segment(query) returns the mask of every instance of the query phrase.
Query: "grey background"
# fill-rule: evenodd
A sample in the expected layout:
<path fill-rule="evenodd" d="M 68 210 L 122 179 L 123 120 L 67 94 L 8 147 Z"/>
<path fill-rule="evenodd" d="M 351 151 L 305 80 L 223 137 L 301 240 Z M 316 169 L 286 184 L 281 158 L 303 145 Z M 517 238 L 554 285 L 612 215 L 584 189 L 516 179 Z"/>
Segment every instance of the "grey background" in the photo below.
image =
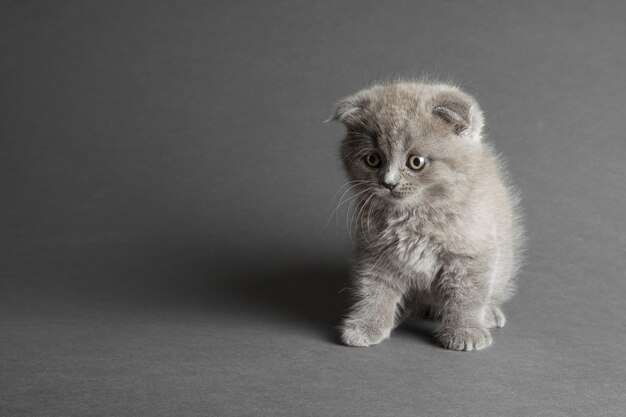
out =
<path fill-rule="evenodd" d="M 292 2 L 83 2 L 3 1 L 0 10 L 0 254 L 0 414 L 4 416 L 158 416 L 162 415 L 235 416 L 383 416 L 436 415 L 445 416 L 616 416 L 626 409 L 625 323 L 626 132 L 626 6 L 617 2 Z M 488 136 L 508 160 L 513 179 L 522 191 L 529 241 L 518 296 L 505 306 L 509 325 L 494 332 L 495 344 L 485 351 L 469 354 L 446 351 L 433 344 L 430 324 L 414 320 L 395 332 L 391 340 L 370 349 L 352 349 L 338 345 L 334 329 L 346 304 L 345 285 L 350 244 L 343 215 L 324 230 L 336 189 L 345 181 L 337 156 L 342 126 L 324 123 L 337 99 L 377 80 L 425 73 L 455 80 L 477 97 L 486 112 Z"/>

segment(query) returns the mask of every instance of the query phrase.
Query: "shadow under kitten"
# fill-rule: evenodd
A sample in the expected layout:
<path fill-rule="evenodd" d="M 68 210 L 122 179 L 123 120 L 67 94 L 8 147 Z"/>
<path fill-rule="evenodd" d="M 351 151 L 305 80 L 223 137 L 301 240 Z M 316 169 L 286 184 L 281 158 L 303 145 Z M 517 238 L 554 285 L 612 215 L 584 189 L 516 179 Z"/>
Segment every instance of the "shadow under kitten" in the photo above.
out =
<path fill-rule="evenodd" d="M 306 260 L 286 262 L 282 260 L 271 261 L 264 259 L 257 262 L 245 262 L 235 268 L 230 267 L 228 277 L 215 295 L 220 303 L 239 309 L 237 313 L 252 314 L 256 316 L 270 317 L 274 321 L 309 328 L 323 337 L 327 341 L 342 345 L 338 328 L 340 321 L 353 301 L 349 286 L 349 265 L 341 262 L 321 259 L 317 262 Z M 431 318 L 413 313 L 404 319 L 394 331 L 401 334 L 409 334 L 428 344 L 437 345 L 432 335 L 437 323 Z"/>
<path fill-rule="evenodd" d="M 349 305 L 348 276 L 348 264 L 321 258 L 316 262 L 309 260 L 294 260 L 287 262 L 283 259 L 277 259 L 273 262 L 267 259 L 256 262 L 242 262 L 235 266 L 230 262 L 224 277 L 213 289 L 212 299 L 228 308 L 237 308 L 237 313 L 269 316 L 274 320 L 304 327 L 309 326 L 324 335 L 326 339 L 339 343 L 338 333 L 336 329 L 343 314 Z"/>

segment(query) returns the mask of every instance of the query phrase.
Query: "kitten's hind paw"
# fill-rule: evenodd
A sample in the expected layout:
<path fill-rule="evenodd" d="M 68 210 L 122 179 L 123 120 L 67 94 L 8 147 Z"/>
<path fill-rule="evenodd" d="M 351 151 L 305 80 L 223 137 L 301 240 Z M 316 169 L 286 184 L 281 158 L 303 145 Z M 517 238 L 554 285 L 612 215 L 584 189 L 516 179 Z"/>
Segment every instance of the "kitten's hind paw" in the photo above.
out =
<path fill-rule="evenodd" d="M 491 306 L 486 308 L 484 319 L 484 323 L 487 328 L 499 328 L 504 327 L 505 323 L 506 323 L 506 319 L 502 311 L 499 307 Z"/>
<path fill-rule="evenodd" d="M 461 351 L 467 351 L 480 350 L 492 344 L 492 340 L 491 335 L 487 329 L 479 327 L 461 327 L 457 328 L 447 327 L 443 327 L 437 331 L 436 338 L 440 345 L 444 348 Z"/>
<path fill-rule="evenodd" d="M 351 323 L 345 323 L 341 329 L 341 339 L 344 344 L 348 346 L 359 347 L 365 347 L 378 344 L 389 336 L 389 331 L 386 332 L 366 326 L 359 325 Z"/>

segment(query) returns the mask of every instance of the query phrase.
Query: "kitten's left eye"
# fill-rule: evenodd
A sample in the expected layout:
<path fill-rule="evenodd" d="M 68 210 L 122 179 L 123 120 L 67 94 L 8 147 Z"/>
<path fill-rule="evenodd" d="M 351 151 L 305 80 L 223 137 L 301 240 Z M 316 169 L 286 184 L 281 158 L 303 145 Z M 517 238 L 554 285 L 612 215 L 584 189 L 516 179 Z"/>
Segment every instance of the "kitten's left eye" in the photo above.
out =
<path fill-rule="evenodd" d="M 365 158 L 368 165 L 372 167 L 377 167 L 380 165 L 381 161 L 381 160 L 378 154 L 375 153 L 371 153 Z"/>
<path fill-rule="evenodd" d="M 412 170 L 419 170 L 423 169 L 426 163 L 426 158 L 422 156 L 415 155 L 411 155 L 408 159 L 407 164 Z"/>

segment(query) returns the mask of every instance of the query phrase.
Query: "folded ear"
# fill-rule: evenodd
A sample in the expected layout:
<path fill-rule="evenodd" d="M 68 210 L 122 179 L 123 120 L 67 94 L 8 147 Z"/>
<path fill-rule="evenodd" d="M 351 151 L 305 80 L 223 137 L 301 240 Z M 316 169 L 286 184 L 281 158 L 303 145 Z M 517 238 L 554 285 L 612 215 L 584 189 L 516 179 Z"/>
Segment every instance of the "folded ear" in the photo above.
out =
<path fill-rule="evenodd" d="M 350 125 L 359 120 L 363 113 L 368 101 L 362 94 L 356 94 L 355 95 L 349 96 L 340 101 L 336 106 L 334 113 L 328 121 L 339 121 L 346 125 Z"/>
<path fill-rule="evenodd" d="M 433 115 L 439 118 L 452 128 L 455 134 L 459 135 L 470 136 L 479 140 L 484 122 L 482 112 L 474 99 L 460 92 L 455 92 L 442 95 L 435 100 L 435 105 L 432 111 Z"/>

